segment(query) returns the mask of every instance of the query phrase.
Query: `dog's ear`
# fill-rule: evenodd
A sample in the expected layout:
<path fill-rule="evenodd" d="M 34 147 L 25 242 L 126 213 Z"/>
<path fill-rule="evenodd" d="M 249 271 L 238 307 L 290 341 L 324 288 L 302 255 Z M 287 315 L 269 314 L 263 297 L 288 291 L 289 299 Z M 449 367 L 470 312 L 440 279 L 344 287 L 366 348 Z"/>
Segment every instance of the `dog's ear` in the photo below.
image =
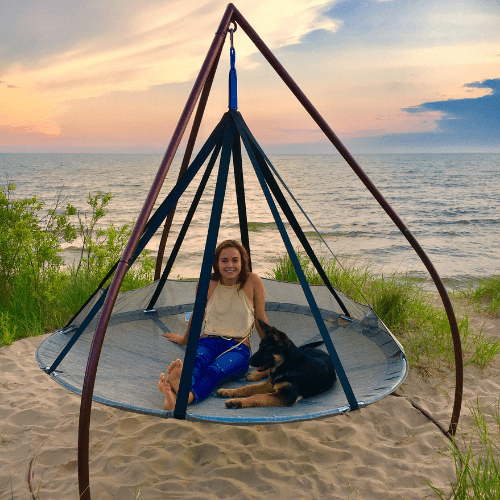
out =
<path fill-rule="evenodd" d="M 274 329 L 269 325 L 260 319 L 258 318 L 259 325 L 262 330 L 264 333 L 265 334 L 272 333 L 272 332 Z"/>
<path fill-rule="evenodd" d="M 275 329 L 274 330 L 273 335 L 275 340 L 280 348 L 285 348 L 289 347 L 291 342 L 287 335 L 286 334 Z"/>

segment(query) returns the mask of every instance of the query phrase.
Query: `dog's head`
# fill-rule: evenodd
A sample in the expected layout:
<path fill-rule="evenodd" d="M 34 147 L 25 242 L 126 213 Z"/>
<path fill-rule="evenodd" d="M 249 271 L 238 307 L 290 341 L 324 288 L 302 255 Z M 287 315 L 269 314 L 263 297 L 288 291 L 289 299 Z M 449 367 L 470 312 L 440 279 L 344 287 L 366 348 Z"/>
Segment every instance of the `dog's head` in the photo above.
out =
<path fill-rule="evenodd" d="M 264 333 L 264 337 L 260 342 L 258 351 L 252 356 L 248 360 L 249 365 L 256 367 L 258 371 L 263 371 L 268 369 L 272 369 L 283 363 L 284 358 L 284 354 L 291 344 L 290 340 L 286 334 L 270 326 L 259 319 L 259 325 Z"/>

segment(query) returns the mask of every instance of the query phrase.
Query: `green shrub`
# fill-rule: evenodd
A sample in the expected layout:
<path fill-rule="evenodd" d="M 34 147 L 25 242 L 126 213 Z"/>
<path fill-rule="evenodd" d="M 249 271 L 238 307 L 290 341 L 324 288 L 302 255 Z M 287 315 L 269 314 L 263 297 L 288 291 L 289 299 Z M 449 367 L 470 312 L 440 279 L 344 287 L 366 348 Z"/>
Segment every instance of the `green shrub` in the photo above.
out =
<path fill-rule="evenodd" d="M 321 258 L 320 262 L 330 282 L 337 289 L 354 300 L 371 305 L 380 318 L 402 343 L 411 365 L 422 368 L 432 365 L 440 366 L 444 363 L 448 367 L 454 363 L 455 355 L 449 322 L 445 311 L 433 305 L 432 295 L 426 292 L 413 280 L 407 276 L 394 274 L 389 277 L 372 273 L 369 266 L 357 266 L 355 262 L 343 267 L 338 261 Z M 481 332 L 474 334 L 469 327 L 468 315 L 457 319 L 466 363 L 473 363 L 483 367 L 500 352 L 500 343 L 488 338 Z M 269 277 L 280 280 L 298 282 L 298 278 L 287 253 L 277 256 L 275 265 L 268 274 Z M 323 282 L 307 255 L 301 251 L 295 252 L 309 284 L 322 284 Z"/>
<path fill-rule="evenodd" d="M 10 344 L 18 338 L 37 335 L 62 327 L 86 300 L 122 253 L 132 231 L 130 223 L 118 229 L 112 224 L 106 229 L 98 227 L 98 223 L 107 214 L 107 207 L 113 196 L 109 193 L 98 192 L 95 196 L 89 194 L 87 202 L 90 208 L 89 213 L 78 211 L 71 204 L 61 209 L 58 202 L 49 209 L 36 196 L 17 200 L 13 196 L 15 189 L 14 183 L 6 187 L 0 186 L 0 294 L 0 345 Z M 141 287 L 153 280 L 155 262 L 145 253 L 126 275 L 121 290 Z M 66 268 L 61 256 L 61 242 L 73 242 L 79 235 L 83 248 L 78 262 Z"/>

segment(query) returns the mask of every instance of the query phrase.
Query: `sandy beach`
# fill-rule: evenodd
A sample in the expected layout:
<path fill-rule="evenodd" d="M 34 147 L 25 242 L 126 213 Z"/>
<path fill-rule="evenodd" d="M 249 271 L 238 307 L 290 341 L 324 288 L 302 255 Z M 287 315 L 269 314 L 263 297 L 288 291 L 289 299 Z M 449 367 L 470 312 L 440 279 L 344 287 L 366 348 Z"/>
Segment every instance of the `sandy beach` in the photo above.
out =
<path fill-rule="evenodd" d="M 419 499 L 435 497 L 427 482 L 448 492 L 455 475 L 454 463 L 441 452 L 447 452 L 448 442 L 438 428 L 413 407 L 407 399 L 390 396 L 359 411 L 322 420 L 264 426 L 243 427 L 160 419 L 126 412 L 94 403 L 90 431 L 90 473 L 92 498 L 121 500 L 177 498 L 196 499 L 290 499 L 342 498 L 359 499 Z M 0 350 L 0 499 L 78 499 L 77 458 L 77 441 L 80 398 L 59 386 L 39 369 L 34 354 L 43 336 L 18 341 Z M 447 428 L 451 414 L 454 373 L 436 372 L 425 379 L 412 369 L 398 393 L 409 397 L 430 413 Z M 482 408 L 495 404 L 500 393 L 500 357 L 483 370 L 471 365 L 465 368 L 464 402 L 458 433 L 459 441 L 468 442 L 473 420 L 467 408 L 480 398 Z M 482 328 L 494 335 L 500 335 L 500 319 L 474 314 L 469 319 L 474 328 Z M 35 493 L 30 492 L 29 473 Z"/>

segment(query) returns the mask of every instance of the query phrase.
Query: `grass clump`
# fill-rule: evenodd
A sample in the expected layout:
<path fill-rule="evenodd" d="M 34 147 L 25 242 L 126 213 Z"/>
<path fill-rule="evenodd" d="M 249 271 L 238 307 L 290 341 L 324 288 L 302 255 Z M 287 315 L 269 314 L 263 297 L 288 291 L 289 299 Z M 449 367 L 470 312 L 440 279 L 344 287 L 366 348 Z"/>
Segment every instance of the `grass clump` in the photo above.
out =
<path fill-rule="evenodd" d="M 496 315 L 500 314 L 500 275 L 482 279 L 477 287 L 471 289 L 467 292 L 467 296 L 475 303 L 483 307 L 492 314 Z"/>
<path fill-rule="evenodd" d="M 453 460 L 456 471 L 456 484 L 452 484 L 453 498 L 457 500 L 469 500 L 474 499 L 479 500 L 500 499 L 500 400 L 498 400 L 493 410 L 482 411 L 478 400 L 475 407 L 468 407 L 475 422 L 470 440 L 465 446 L 455 437 L 447 455 Z M 444 499 L 450 498 L 448 493 L 430 485 L 433 490 L 439 498 Z"/>
<path fill-rule="evenodd" d="M 454 362 L 454 352 L 450 326 L 445 311 L 433 304 L 434 299 L 432 295 L 419 287 L 416 281 L 405 275 L 394 274 L 389 276 L 374 274 L 368 265 L 358 266 L 355 262 L 343 267 L 335 260 L 327 260 L 323 257 L 320 262 L 331 284 L 347 296 L 356 301 L 370 304 L 380 318 L 399 339 L 403 345 L 410 364 L 425 372 L 429 367 L 451 367 Z M 483 367 L 500 352 L 500 342 L 494 342 L 482 333 L 476 334 L 470 328 L 468 316 L 457 318 L 466 363 L 473 363 Z M 278 257 L 268 276 L 276 280 L 298 282 L 298 278 L 289 256 L 286 252 Z M 306 253 L 298 251 L 297 258 L 309 284 L 324 284 Z"/>
<path fill-rule="evenodd" d="M 132 230 L 130 224 L 116 229 L 112 224 L 106 229 L 99 227 L 99 223 L 108 211 L 107 207 L 113 196 L 109 193 L 88 194 L 88 209 L 80 211 L 70 204 L 63 206 L 59 196 L 53 206 L 47 208 L 45 202 L 35 197 L 15 199 L 15 184 L 5 186 L 0 186 L 0 291 L 0 346 L 7 345 L 20 338 L 38 335 L 62 327 L 94 290 L 103 277 L 122 253 Z M 128 272 L 122 286 L 122 291 L 141 286 L 153 280 L 154 261 L 146 255 L 139 263 Z M 74 265 L 66 267 L 61 255 L 63 242 L 70 243 L 78 239 L 82 247 L 79 259 Z"/>

